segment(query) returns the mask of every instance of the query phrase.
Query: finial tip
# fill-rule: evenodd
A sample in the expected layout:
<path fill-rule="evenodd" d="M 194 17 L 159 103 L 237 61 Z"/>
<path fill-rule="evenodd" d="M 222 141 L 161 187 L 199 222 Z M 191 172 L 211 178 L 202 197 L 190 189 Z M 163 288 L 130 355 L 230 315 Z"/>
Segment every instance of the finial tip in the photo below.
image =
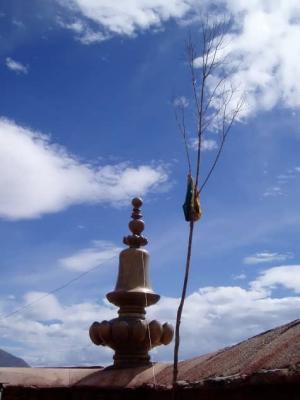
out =
<path fill-rule="evenodd" d="M 144 221 L 140 218 L 142 218 L 142 215 L 140 209 L 143 203 L 142 199 L 138 197 L 134 197 L 131 202 L 133 207 L 132 213 L 131 215 L 132 219 L 129 223 L 129 228 L 132 234 L 128 236 L 127 236 L 123 239 L 123 243 L 131 247 L 139 248 L 140 246 L 144 246 L 148 243 L 146 238 L 141 235 L 143 231 L 145 226 Z"/>
<path fill-rule="evenodd" d="M 132 199 L 132 204 L 134 208 L 139 208 L 143 205 L 143 201 L 140 197 L 136 197 Z"/>

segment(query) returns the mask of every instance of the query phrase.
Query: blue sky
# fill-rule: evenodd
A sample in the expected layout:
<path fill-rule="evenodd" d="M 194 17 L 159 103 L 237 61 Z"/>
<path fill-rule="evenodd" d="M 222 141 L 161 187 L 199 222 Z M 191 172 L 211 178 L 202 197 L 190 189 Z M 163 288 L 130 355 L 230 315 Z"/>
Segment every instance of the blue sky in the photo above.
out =
<path fill-rule="evenodd" d="M 207 11 L 207 1 L 162 0 L 109 2 L 88 0 L 17 1 L 4 1 L 0 4 L 0 225 L 2 286 L 0 304 L 0 347 L 24 358 L 32 365 L 84 365 L 109 363 L 112 355 L 107 349 L 95 347 L 88 339 L 88 328 L 93 321 L 114 317 L 117 311 L 105 301 L 105 295 L 115 284 L 118 254 L 130 215 L 130 198 L 140 194 L 144 200 L 143 210 L 151 258 L 151 276 L 154 289 L 162 295 L 161 303 L 149 310 L 150 316 L 173 323 L 181 286 L 188 229 L 181 208 L 184 198 L 187 172 L 183 144 L 174 119 L 173 98 L 183 96 L 190 102 L 186 112 L 191 115 L 192 105 L 188 71 L 184 56 L 184 43 L 190 30 L 196 39 L 200 28 L 199 14 Z M 221 160 L 201 198 L 203 217 L 196 228 L 189 292 L 183 320 L 181 358 L 199 355 L 236 342 L 299 316 L 300 294 L 299 214 L 300 144 L 300 70 L 297 65 L 300 46 L 300 7 L 296 1 L 248 1 L 220 0 L 215 2 L 217 10 L 224 9 L 233 17 L 233 29 L 230 33 L 230 78 L 242 86 L 247 104 L 231 131 Z M 8 314 L 39 298 L 97 265 L 94 270 L 69 286 L 52 294 L 23 311 L 6 318 Z M 153 351 L 153 361 L 172 359 L 171 346 Z M 216 152 L 212 149 L 203 152 L 204 173 Z M 207 140 L 215 141 L 217 137 L 213 131 Z"/>

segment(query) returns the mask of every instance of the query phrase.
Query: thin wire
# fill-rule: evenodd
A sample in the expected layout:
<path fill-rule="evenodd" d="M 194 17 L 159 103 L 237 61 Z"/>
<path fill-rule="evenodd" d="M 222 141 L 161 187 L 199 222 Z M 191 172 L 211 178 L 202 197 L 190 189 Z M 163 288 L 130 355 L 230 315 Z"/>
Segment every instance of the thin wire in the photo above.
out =
<path fill-rule="evenodd" d="M 26 304 L 23 306 L 5 315 L 0 315 L 1 320 L 2 319 L 6 319 L 14 315 L 19 313 L 28 308 L 29 308 L 35 304 L 46 298 L 52 294 L 53 294 L 65 288 L 76 281 L 77 281 L 82 278 L 82 277 L 99 268 L 102 264 L 100 264 L 80 274 L 74 278 L 68 281 L 64 284 L 58 287 L 43 295 L 31 302 Z M 106 261 L 109 261 L 115 257 L 115 256 L 111 257 Z"/>
<path fill-rule="evenodd" d="M 154 362 L 150 361 L 152 366 L 152 374 L 153 378 L 154 388 L 156 388 L 156 382 L 155 371 L 155 367 Z M 144 254 L 142 251 L 142 263 L 143 269 L 144 283 L 144 287 L 146 287 L 146 276 L 144 262 Z M 152 348 L 152 344 L 150 332 L 149 324 L 147 324 L 147 329 L 150 346 L 150 350 Z M 146 308 L 148 305 L 147 296 L 146 292 L 144 292 L 145 296 L 145 300 Z"/>

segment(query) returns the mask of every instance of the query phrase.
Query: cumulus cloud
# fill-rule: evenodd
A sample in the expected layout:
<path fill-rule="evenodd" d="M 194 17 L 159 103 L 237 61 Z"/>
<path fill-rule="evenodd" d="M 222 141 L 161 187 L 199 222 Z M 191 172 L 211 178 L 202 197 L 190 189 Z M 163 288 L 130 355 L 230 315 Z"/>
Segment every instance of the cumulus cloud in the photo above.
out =
<path fill-rule="evenodd" d="M 45 321 L 55 319 L 61 319 L 63 316 L 63 309 L 56 297 L 52 294 L 47 294 L 44 292 L 33 291 L 27 293 L 24 297 L 24 304 L 34 304 L 34 307 L 28 308 L 26 311 L 26 316 L 33 319 Z"/>
<path fill-rule="evenodd" d="M 47 213 L 59 211 L 73 204 L 90 203 L 108 203 L 116 205 L 128 201 L 131 196 L 145 194 L 151 191 L 156 190 L 158 186 L 167 181 L 167 172 L 163 166 L 142 165 L 135 167 L 125 163 L 95 167 L 79 160 L 64 148 L 52 142 L 48 136 L 42 134 L 20 126 L 12 121 L 0 118 L 0 170 L 5 172 L 0 175 L 0 217 L 11 219 L 32 218 Z"/>
<path fill-rule="evenodd" d="M 263 111 L 270 110 L 280 103 L 287 107 L 300 107 L 300 74 L 297 55 L 300 50 L 300 3 L 294 0 L 280 0 L 273 2 L 267 0 L 259 1 L 255 0 L 244 2 L 229 0 L 221 1 L 233 16 L 235 33 L 229 35 L 230 43 L 226 51 L 232 61 L 228 66 L 232 84 L 246 94 L 247 107 L 244 108 L 244 114 L 250 114 L 261 110 Z"/>
<path fill-rule="evenodd" d="M 296 0 L 280 0 L 276 1 L 260 0 L 239 1 L 235 0 L 215 0 L 213 3 L 214 9 L 232 16 L 232 28 L 228 35 L 228 45 L 224 50 L 224 55 L 229 55 L 228 62 L 225 66 L 225 70 L 229 74 L 231 83 L 235 88 L 239 88 L 239 93 L 245 93 L 246 104 L 241 115 L 246 116 L 261 110 L 270 110 L 279 104 L 289 107 L 300 107 L 300 70 L 298 66 L 298 55 L 300 51 L 300 3 Z M 60 18 L 60 25 L 73 31 L 77 39 L 86 44 L 103 41 L 116 35 L 134 36 L 141 31 L 153 28 L 162 27 L 165 22 L 174 19 L 179 23 L 190 23 L 199 24 L 199 16 L 211 9 L 212 3 L 208 1 L 190 0 L 147 0 L 114 2 L 105 0 L 74 0 L 70 1 L 62 0 L 56 0 L 67 11 L 64 16 Z"/>
<path fill-rule="evenodd" d="M 283 254 L 275 252 L 264 251 L 264 252 L 257 253 L 246 257 L 242 261 L 246 264 L 254 265 L 257 264 L 273 262 L 283 262 L 294 257 L 292 253 L 287 253 Z"/>
<path fill-rule="evenodd" d="M 122 249 L 122 248 L 115 246 L 112 242 L 102 241 L 98 240 L 93 242 L 92 246 L 81 250 L 67 257 L 62 258 L 58 261 L 64 268 L 76 271 L 80 271 L 83 272 L 96 267 L 109 261 L 115 258 Z"/>
<path fill-rule="evenodd" d="M 27 74 L 28 72 L 28 67 L 21 63 L 16 61 L 9 57 L 7 57 L 5 61 L 7 68 L 13 71 L 18 74 Z"/>
<path fill-rule="evenodd" d="M 237 286 L 204 287 L 192 293 L 187 297 L 182 320 L 182 336 L 180 358 L 187 358 L 206 353 L 240 341 L 260 332 L 295 319 L 299 318 L 300 296 L 300 265 L 287 265 L 267 269 L 245 288 Z M 72 365 L 102 365 L 111 363 L 112 357 L 111 351 L 102 347 L 98 348 L 91 344 L 88 335 L 88 329 L 91 323 L 96 320 L 107 320 L 115 317 L 117 310 L 105 301 L 100 305 L 95 302 L 87 302 L 70 305 L 63 305 L 54 295 L 50 295 L 39 304 L 35 304 L 23 314 L 15 314 L 11 318 L 1 319 L 0 330 L 0 337 L 4 338 L 11 337 L 23 349 L 20 355 L 33 365 L 55 366 Z M 174 324 L 179 298 L 162 297 L 158 304 L 148 309 L 148 317 L 157 319 L 163 322 L 168 321 Z M 165 347 L 161 347 L 153 351 L 153 357 L 155 361 L 172 359 L 173 345 Z M 281 297 L 274 297 L 271 292 L 278 284 L 297 293 Z M 16 303 L 2 301 L 2 311 L 9 311 Z M 42 293 L 29 293 L 25 297 L 34 299 Z"/>
<path fill-rule="evenodd" d="M 289 265 L 287 266 L 280 266 L 265 270 L 252 284 L 252 287 L 256 289 L 267 288 L 272 289 L 281 286 L 292 290 L 297 293 L 300 293 L 300 265 Z"/>
<path fill-rule="evenodd" d="M 113 35 L 119 35 L 134 36 L 138 31 L 142 31 L 154 27 L 159 27 L 164 22 L 172 18 L 181 18 L 189 12 L 191 8 L 191 4 L 196 2 L 191 0 L 168 0 L 170 1 L 160 0 L 119 1 L 97 0 L 99 1 L 89 0 L 57 0 L 58 3 L 70 11 L 74 14 L 74 19 L 73 24 L 80 16 L 83 26 L 81 33 L 82 37 L 86 36 L 87 32 L 90 31 L 90 42 L 82 42 L 88 44 L 93 42 L 91 34 L 92 32 L 95 38 L 94 42 L 98 42 L 97 34 L 102 35 L 103 38 Z M 98 31 L 90 28 L 91 22 L 98 27 Z"/>
<path fill-rule="evenodd" d="M 111 356 L 111 351 L 105 348 L 101 353 L 89 340 L 88 329 L 92 322 L 101 318 L 106 319 L 110 319 L 114 317 L 115 311 L 107 305 L 92 304 L 87 302 L 67 306 L 61 304 L 54 295 L 49 295 L 39 302 L 35 304 L 21 315 L 15 315 L 9 318 L 1 320 L 0 333 L 2 339 L 11 338 L 18 344 L 21 349 L 18 355 L 26 359 L 29 364 L 33 366 L 45 366 L 92 365 L 101 365 L 109 363 Z M 40 292 L 32 292 L 25 295 L 25 304 L 28 299 L 35 299 L 47 294 Z"/>

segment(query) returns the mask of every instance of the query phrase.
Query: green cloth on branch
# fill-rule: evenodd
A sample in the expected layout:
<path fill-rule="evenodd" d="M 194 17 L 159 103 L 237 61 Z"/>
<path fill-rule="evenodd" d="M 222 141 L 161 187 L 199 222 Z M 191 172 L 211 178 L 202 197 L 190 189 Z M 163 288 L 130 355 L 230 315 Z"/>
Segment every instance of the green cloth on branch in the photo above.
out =
<path fill-rule="evenodd" d="M 187 178 L 187 189 L 186 193 L 185 202 L 183 205 L 183 209 L 186 222 L 187 221 L 196 221 L 200 219 L 202 214 L 201 208 L 200 205 L 200 199 L 199 192 L 195 187 L 192 176 L 189 174 Z"/>

